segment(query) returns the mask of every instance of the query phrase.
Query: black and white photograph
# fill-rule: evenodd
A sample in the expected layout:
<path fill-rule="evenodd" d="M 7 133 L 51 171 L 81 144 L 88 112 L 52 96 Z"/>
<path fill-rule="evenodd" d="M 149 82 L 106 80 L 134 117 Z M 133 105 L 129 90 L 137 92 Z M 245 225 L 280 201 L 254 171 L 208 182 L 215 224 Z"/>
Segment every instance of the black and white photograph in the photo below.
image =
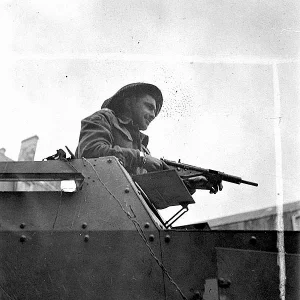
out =
<path fill-rule="evenodd" d="M 0 4 L 1 43 L 0 52 L 1 103 L 0 136 L 0 300 L 47 299 L 231 300 L 300 299 L 300 64 L 300 1 L 260 0 L 241 1 L 233 0 L 76 0 L 72 1 L 18 0 L 3 0 Z"/>

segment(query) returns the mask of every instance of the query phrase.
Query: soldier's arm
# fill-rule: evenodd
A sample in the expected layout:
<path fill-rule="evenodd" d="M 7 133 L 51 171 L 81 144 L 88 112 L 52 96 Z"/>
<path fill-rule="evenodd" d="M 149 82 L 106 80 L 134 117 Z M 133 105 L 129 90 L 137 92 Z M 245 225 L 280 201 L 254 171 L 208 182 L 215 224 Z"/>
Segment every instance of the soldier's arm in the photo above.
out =
<path fill-rule="evenodd" d="M 115 156 L 121 161 L 125 168 L 131 169 L 136 167 L 140 165 L 142 161 L 140 155 L 140 151 L 136 149 L 125 148 L 120 146 L 114 145 L 114 138 L 112 132 L 112 125 L 108 117 L 103 114 L 100 113 L 92 115 L 92 116 L 82 120 L 78 146 L 76 152 L 76 157 L 78 158 L 82 157 L 89 158 L 93 158 L 107 156 Z"/>

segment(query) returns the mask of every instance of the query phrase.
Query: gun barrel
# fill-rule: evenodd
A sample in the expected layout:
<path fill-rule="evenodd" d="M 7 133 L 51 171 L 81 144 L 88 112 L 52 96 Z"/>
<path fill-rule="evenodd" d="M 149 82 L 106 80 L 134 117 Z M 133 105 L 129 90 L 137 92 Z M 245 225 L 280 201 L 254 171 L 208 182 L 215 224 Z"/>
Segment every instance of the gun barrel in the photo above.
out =
<path fill-rule="evenodd" d="M 220 176 L 222 179 L 222 180 L 237 184 L 245 184 L 254 186 L 258 186 L 258 184 L 254 182 L 244 180 L 240 177 L 235 176 L 233 175 L 225 174 L 225 173 L 213 170 L 209 170 L 209 173 L 215 174 Z"/>
<path fill-rule="evenodd" d="M 253 186 L 258 186 L 258 183 L 253 182 L 244 180 L 241 180 L 241 183 Z"/>
<path fill-rule="evenodd" d="M 239 177 L 232 175 L 227 174 L 222 172 L 210 169 L 206 169 L 190 165 L 167 160 L 166 159 L 162 159 L 167 165 L 171 166 L 185 170 L 189 170 L 196 171 L 202 173 L 205 177 L 205 174 L 209 174 L 217 176 L 219 176 L 222 180 L 237 184 L 245 184 L 253 186 L 258 186 L 258 183 L 253 182 L 244 180 L 240 177 Z M 195 174 L 191 175 L 194 176 L 194 175 Z"/>

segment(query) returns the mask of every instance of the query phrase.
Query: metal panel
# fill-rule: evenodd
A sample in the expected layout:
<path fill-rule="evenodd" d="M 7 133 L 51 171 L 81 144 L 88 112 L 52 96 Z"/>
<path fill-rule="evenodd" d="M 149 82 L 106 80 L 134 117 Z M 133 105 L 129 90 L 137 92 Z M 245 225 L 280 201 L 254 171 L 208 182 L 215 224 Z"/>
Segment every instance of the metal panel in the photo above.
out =
<path fill-rule="evenodd" d="M 150 214 L 145 208 L 143 201 L 132 181 L 115 159 L 102 159 L 104 158 L 87 161 L 77 160 L 73 163 L 79 168 L 81 164 L 80 172 L 85 178 L 84 182 L 81 189 L 74 193 L 54 192 L 4 192 L 0 193 L 0 230 L 19 230 L 20 224 L 26 224 L 28 230 L 75 230 L 81 227 L 85 222 L 90 230 L 136 230 L 136 221 L 142 228 L 146 224 L 154 230 L 157 225 L 152 221 L 156 218 L 151 219 Z M 48 169 L 42 169 L 49 174 L 53 162 L 56 167 L 55 161 L 47 162 Z"/>
<path fill-rule="evenodd" d="M 163 262 L 171 277 L 178 285 L 188 299 L 197 299 L 197 291 L 201 296 L 205 294 L 207 299 L 215 299 L 213 298 L 207 298 L 208 293 L 207 289 L 209 280 L 217 280 L 222 274 L 218 275 L 217 268 L 217 259 L 216 248 L 220 249 L 225 248 L 235 248 L 235 250 L 247 253 L 251 250 L 253 252 L 258 253 L 256 260 L 270 252 L 276 257 L 277 247 L 277 232 L 273 231 L 266 232 L 258 231 L 248 231 L 244 232 L 238 231 L 221 231 L 175 230 L 164 231 L 161 235 L 161 239 Z M 300 234 L 295 232 L 285 232 L 285 250 L 289 253 L 299 253 L 300 249 L 299 246 Z M 169 281 L 165 276 L 167 299 L 182 299 L 179 292 Z M 236 265 L 236 260 L 233 255 L 228 261 Z M 287 271 L 296 274 L 296 267 Z M 244 269 L 240 268 L 238 276 L 242 276 Z M 272 280 L 272 274 L 270 273 L 265 280 Z M 299 278 L 291 281 L 290 286 L 296 283 Z M 242 297 L 230 298 L 231 299 L 247 299 Z M 216 291 L 212 291 L 212 295 L 216 295 Z M 266 298 L 256 298 L 260 300 Z M 290 275 L 290 278 L 296 278 Z"/>
<path fill-rule="evenodd" d="M 218 275 L 220 286 L 220 298 L 226 300 L 240 299 L 247 300 L 261 299 L 268 300 L 280 299 L 279 280 L 279 268 L 277 264 L 277 253 L 233 249 L 217 248 Z M 286 266 L 286 282 L 285 291 L 286 299 L 292 300 L 296 300 L 300 299 L 299 275 L 300 271 L 300 255 L 294 254 L 285 254 Z"/>
<path fill-rule="evenodd" d="M 4 300 L 13 299 L 31 300 L 38 299 L 125 299 L 131 300 L 135 299 L 142 300 L 165 299 L 162 271 L 150 253 L 144 242 L 136 232 L 130 231 L 92 231 L 83 230 L 71 232 L 39 232 L 35 231 L 27 232 L 1 232 L 0 257 L 0 298 Z M 160 258 L 159 238 L 149 242 L 155 254 Z M 89 239 L 84 238 L 89 234 Z M 27 237 L 21 241 L 21 237 Z M 155 231 L 150 233 L 155 235 Z"/>
<path fill-rule="evenodd" d="M 206 231 L 190 230 L 158 230 L 163 228 L 140 195 L 131 178 L 115 158 L 102 158 L 89 160 L 72 160 L 74 171 L 84 178 L 83 184 L 76 193 L 53 192 L 0 192 L 0 299 L 159 299 L 183 300 L 182 293 L 189 299 L 198 299 L 204 294 L 207 300 L 216 300 L 219 294 L 216 288 L 217 276 L 217 260 L 216 247 L 250 250 L 265 255 L 262 251 L 277 252 L 277 232 Z M 31 162 L 26 166 L 25 174 L 47 174 L 52 176 L 56 172 L 71 174 L 66 162 L 51 161 L 40 163 Z M 299 241 L 300 233 L 285 232 L 285 250 L 289 253 L 299 253 Z M 287 258 L 288 278 L 299 275 L 294 266 L 298 264 L 298 255 L 296 260 Z M 166 271 L 164 275 L 157 261 L 162 261 Z M 288 285 L 293 288 L 296 281 L 288 281 Z M 22 173 L 19 165 L 13 171 Z M 210 294 L 209 289 L 215 291 Z"/>
<path fill-rule="evenodd" d="M 155 218 L 146 208 L 144 201 L 127 173 L 114 157 L 89 160 L 73 160 L 73 165 L 85 179 L 80 189 L 76 193 L 53 192 L 0 192 L 0 299 L 150 299 L 164 299 L 164 287 L 162 271 L 155 259 L 161 260 L 158 226 L 154 222 Z M 21 165 L 14 165 L 16 174 L 52 175 L 56 172 L 68 173 L 69 166 L 64 166 L 65 162 L 46 162 L 25 164 L 26 174 L 19 169 Z"/>
<path fill-rule="evenodd" d="M 179 287 L 187 299 L 201 299 L 205 292 L 205 287 L 208 281 L 217 277 L 216 255 L 214 250 L 215 242 L 215 235 L 205 234 L 196 231 L 192 232 L 186 231 L 165 231 L 161 238 L 163 262 L 170 276 Z M 176 287 L 175 287 L 165 275 L 166 293 L 166 299 L 171 300 L 182 300 L 182 296 Z M 210 292 L 210 294 L 215 295 L 207 299 L 214 300 L 219 300 L 216 296 L 217 291 Z M 207 290 L 205 294 L 209 294 Z"/>
<path fill-rule="evenodd" d="M 237 230 L 233 231 L 225 231 L 211 231 L 211 233 L 216 235 L 216 247 L 231 248 L 235 248 L 239 249 L 259 251 L 274 252 L 278 252 L 277 245 L 277 231 L 241 231 Z M 300 254 L 300 232 L 285 231 L 284 234 L 284 239 L 285 251 L 291 254 L 296 253 Z"/>
<path fill-rule="evenodd" d="M 84 179 L 80 172 L 76 171 L 72 165 L 79 168 L 82 164 L 82 160 L 75 160 L 71 162 L 67 162 L 59 160 L 54 161 L 46 161 L 42 162 L 38 161 L 33 162 L 29 161 L 25 162 L 0 162 L 0 181 L 6 181 L 11 180 L 15 181 L 22 180 L 22 181 L 29 180 L 67 180 L 69 179 L 80 180 Z"/>
<path fill-rule="evenodd" d="M 133 176 L 133 180 L 137 182 L 157 209 L 163 209 L 171 206 L 182 205 L 186 206 L 195 202 L 186 187 L 183 183 L 181 179 L 175 170 L 167 170 L 163 171 L 160 171 Z"/>

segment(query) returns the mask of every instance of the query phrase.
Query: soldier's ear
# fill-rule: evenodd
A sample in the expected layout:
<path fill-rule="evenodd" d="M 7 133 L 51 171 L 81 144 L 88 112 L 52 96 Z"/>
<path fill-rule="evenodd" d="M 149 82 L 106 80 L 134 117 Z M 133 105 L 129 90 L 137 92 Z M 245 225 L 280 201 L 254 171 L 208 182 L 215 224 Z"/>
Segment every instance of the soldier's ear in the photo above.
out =
<path fill-rule="evenodd" d="M 132 102 L 133 102 L 132 98 L 126 97 L 124 100 L 123 105 L 125 113 L 126 112 L 131 112 L 132 108 Z"/>
<path fill-rule="evenodd" d="M 126 112 L 130 114 L 131 114 L 132 110 L 135 105 L 135 98 L 130 97 L 126 97 L 124 100 L 123 105 L 125 113 Z"/>

